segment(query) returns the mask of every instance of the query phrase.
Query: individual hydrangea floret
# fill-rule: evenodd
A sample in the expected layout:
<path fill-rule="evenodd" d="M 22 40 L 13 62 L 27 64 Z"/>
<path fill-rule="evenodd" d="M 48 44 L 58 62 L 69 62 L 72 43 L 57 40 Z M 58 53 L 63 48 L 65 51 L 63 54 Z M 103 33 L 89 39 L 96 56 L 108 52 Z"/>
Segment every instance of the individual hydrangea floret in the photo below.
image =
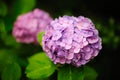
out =
<path fill-rule="evenodd" d="M 44 31 L 46 27 L 50 22 L 52 19 L 48 13 L 44 11 L 37 8 L 32 11 L 25 14 L 23 14 L 19 16 L 18 17 L 14 24 L 13 31 L 13 33 L 12 31 L 14 37 L 15 37 L 17 42 L 25 43 L 30 44 L 28 43 L 33 43 L 38 44 L 37 35 L 39 32 L 44 32 Z"/>
<path fill-rule="evenodd" d="M 68 16 L 64 16 L 62 17 L 58 17 L 60 18 L 56 19 L 50 23 L 50 24 L 46 29 L 46 31 L 43 37 L 42 43 L 43 45 L 43 49 L 52 61 L 56 64 L 71 64 L 76 66 L 79 67 L 82 65 L 86 64 L 88 62 L 96 56 L 97 56 L 102 47 L 101 44 L 101 38 L 99 36 L 98 31 L 95 27 L 93 23 L 90 19 L 83 16 L 75 17 Z"/>

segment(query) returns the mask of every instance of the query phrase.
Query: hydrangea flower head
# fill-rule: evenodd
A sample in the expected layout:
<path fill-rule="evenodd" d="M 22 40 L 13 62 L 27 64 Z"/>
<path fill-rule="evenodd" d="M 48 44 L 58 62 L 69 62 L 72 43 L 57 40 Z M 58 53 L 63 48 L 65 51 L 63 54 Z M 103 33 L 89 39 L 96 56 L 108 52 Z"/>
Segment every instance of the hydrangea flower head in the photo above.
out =
<path fill-rule="evenodd" d="M 23 14 L 19 16 L 18 17 L 14 24 L 13 31 L 13 33 L 12 31 L 14 37 L 15 37 L 17 42 L 25 43 L 29 44 L 30 43 L 38 43 L 37 38 L 37 34 L 40 32 L 44 31 L 46 27 L 50 22 L 52 19 L 48 13 L 44 11 L 37 8 L 32 11 L 25 14 Z"/>
<path fill-rule="evenodd" d="M 71 64 L 76 66 L 79 67 L 82 65 L 86 64 L 88 62 L 96 56 L 97 56 L 102 47 L 101 44 L 101 37 L 100 39 L 98 31 L 95 27 L 92 21 L 88 18 L 82 16 L 76 17 L 66 16 L 62 16 L 64 17 L 58 17 L 60 18 L 56 19 L 50 23 L 50 24 L 46 29 L 45 33 L 43 37 L 42 43 L 43 45 L 43 49 L 52 61 L 56 64 Z"/>

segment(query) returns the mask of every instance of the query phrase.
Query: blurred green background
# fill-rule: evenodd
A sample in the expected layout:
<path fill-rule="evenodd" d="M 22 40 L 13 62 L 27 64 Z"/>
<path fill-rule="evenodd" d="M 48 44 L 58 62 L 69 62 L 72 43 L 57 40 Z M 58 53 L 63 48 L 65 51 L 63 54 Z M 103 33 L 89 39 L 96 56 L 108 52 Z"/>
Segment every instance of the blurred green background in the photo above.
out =
<path fill-rule="evenodd" d="M 99 34 L 102 39 L 103 43 L 102 44 L 103 47 L 98 56 L 92 61 L 87 64 L 91 65 L 98 73 L 98 77 L 97 80 L 119 80 L 120 78 L 120 74 L 118 74 L 120 71 L 119 61 L 120 53 L 119 46 L 120 48 L 120 35 L 119 37 L 120 31 L 120 15 L 119 17 L 120 12 L 118 12 L 120 9 L 120 7 L 115 0 L 114 1 L 102 0 L 0 0 L 0 75 L 2 80 L 5 76 L 7 78 L 3 80 L 9 80 L 9 75 L 12 74 L 16 74 L 15 77 L 16 75 L 15 79 L 20 78 L 20 80 L 28 80 L 26 77 L 25 72 L 25 68 L 28 63 L 27 60 L 27 58 L 35 53 L 42 51 L 42 50 L 41 46 L 37 46 L 33 44 L 26 45 L 26 44 L 17 43 L 12 35 L 12 30 L 14 22 L 16 19 L 18 15 L 29 12 L 36 8 L 42 9 L 48 12 L 54 18 L 65 15 L 76 16 L 76 17 L 81 15 L 89 18 L 92 20 L 96 27 L 99 31 Z M 15 73 L 12 71 L 16 71 L 16 73 Z M 6 74 L 6 73 L 10 73 L 11 74 Z"/>

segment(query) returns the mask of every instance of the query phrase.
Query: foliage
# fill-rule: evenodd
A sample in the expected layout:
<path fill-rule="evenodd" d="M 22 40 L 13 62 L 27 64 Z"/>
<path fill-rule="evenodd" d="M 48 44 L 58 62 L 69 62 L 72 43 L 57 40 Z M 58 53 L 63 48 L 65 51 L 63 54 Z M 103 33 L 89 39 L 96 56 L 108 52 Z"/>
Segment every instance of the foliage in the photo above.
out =
<path fill-rule="evenodd" d="M 21 69 L 18 63 L 14 62 L 11 63 L 10 63 L 3 69 L 2 76 L 2 80 L 19 80 L 21 76 Z"/>
<path fill-rule="evenodd" d="M 93 69 L 90 67 L 86 66 L 78 68 L 74 67 L 69 65 L 69 68 L 68 65 L 65 66 L 59 69 L 58 76 L 58 80 L 96 80 L 97 76 L 97 72 Z"/>
<path fill-rule="evenodd" d="M 28 59 L 29 63 L 29 64 L 26 69 L 26 71 L 27 77 L 28 77 L 32 79 L 40 79 L 48 77 L 53 74 L 55 70 L 55 66 L 46 55 L 45 53 L 39 53 L 34 55 Z"/>

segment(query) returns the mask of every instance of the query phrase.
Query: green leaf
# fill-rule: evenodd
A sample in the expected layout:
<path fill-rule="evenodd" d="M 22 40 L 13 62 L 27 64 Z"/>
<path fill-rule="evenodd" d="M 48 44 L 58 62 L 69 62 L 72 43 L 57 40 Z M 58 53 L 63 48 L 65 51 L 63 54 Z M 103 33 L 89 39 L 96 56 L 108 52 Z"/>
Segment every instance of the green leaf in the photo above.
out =
<path fill-rule="evenodd" d="M 6 50 L 0 50 L 0 73 L 2 71 L 6 64 L 6 58 L 5 60 L 6 56 L 8 59 L 6 52 Z"/>
<path fill-rule="evenodd" d="M 42 38 L 44 34 L 44 32 L 40 32 L 40 34 L 39 32 L 37 36 L 39 44 L 42 46 Z"/>
<path fill-rule="evenodd" d="M 70 65 L 66 65 L 62 67 L 61 67 L 58 72 L 58 80 L 84 80 L 84 76 L 82 68 L 77 68 Z"/>
<path fill-rule="evenodd" d="M 5 26 L 3 20 L 0 19 L 0 35 L 2 35 L 6 33 L 5 28 Z"/>
<path fill-rule="evenodd" d="M 35 79 L 45 78 L 48 77 L 53 74 L 55 70 L 55 66 L 46 55 L 45 53 L 40 53 L 36 54 L 32 56 L 28 59 L 29 63 L 26 69 L 26 73 L 28 78 Z"/>
<path fill-rule="evenodd" d="M 85 77 L 84 75 L 84 80 L 96 80 L 97 76 L 98 76 L 96 71 L 92 68 L 88 66 L 84 66 L 84 73 Z"/>
<path fill-rule="evenodd" d="M 14 53 L 14 50 L 10 49 L 0 49 L 0 72 L 4 71 L 3 70 L 3 68 L 4 68 L 8 65 L 14 62 L 15 61 L 17 61 L 18 57 L 17 59 L 17 54 Z"/>
<path fill-rule="evenodd" d="M 36 0 L 16 0 L 14 3 L 13 10 L 16 15 L 22 14 L 30 11 L 33 9 L 36 3 Z"/>
<path fill-rule="evenodd" d="M 8 64 L 12 62 L 13 60 L 14 62 L 14 54 L 11 53 L 13 52 L 7 49 L 0 49 L 0 64 Z"/>
<path fill-rule="evenodd" d="M 0 16 L 5 16 L 7 13 L 7 7 L 5 3 L 1 2 L 0 3 Z"/>
<path fill-rule="evenodd" d="M 20 43 L 16 42 L 15 38 L 11 35 L 4 35 L 3 37 L 2 35 L 3 42 L 4 40 L 5 45 L 10 46 L 15 48 L 19 48 L 20 47 Z"/>
<path fill-rule="evenodd" d="M 96 80 L 97 76 L 97 75 L 96 71 L 92 68 L 87 66 L 85 66 L 78 68 L 70 65 L 66 65 L 62 67 L 58 70 L 58 80 Z"/>
<path fill-rule="evenodd" d="M 14 62 L 10 64 L 9 64 L 3 69 L 2 76 L 2 80 L 20 80 L 21 74 L 21 69 L 18 63 Z"/>

